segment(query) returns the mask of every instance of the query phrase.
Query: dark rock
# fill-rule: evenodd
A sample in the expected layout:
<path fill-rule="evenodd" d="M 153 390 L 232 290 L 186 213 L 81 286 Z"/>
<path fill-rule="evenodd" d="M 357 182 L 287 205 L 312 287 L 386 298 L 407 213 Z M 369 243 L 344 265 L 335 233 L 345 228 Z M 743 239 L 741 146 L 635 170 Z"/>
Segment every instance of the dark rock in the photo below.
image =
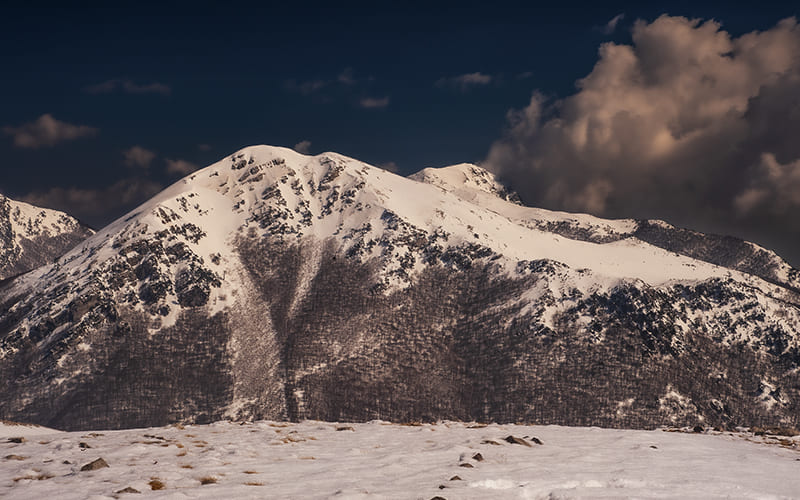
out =
<path fill-rule="evenodd" d="M 534 443 L 539 445 L 543 445 L 543 443 L 540 439 L 536 437 L 532 437 L 531 439 L 530 437 L 530 441 L 534 442 Z"/>
<path fill-rule="evenodd" d="M 103 458 L 99 458 L 81 467 L 80 471 L 92 471 L 100 469 L 110 467 Z"/>
<path fill-rule="evenodd" d="M 696 433 L 703 433 L 705 430 L 704 426 L 698 425 L 694 427 L 693 428 L 693 432 Z"/>
<path fill-rule="evenodd" d="M 90 445 L 85 442 L 80 442 L 79 445 L 80 448 L 85 449 L 92 448 Z"/>
<path fill-rule="evenodd" d="M 468 463 L 463 463 L 459 464 L 459 467 L 468 468 L 474 468 L 474 466 L 472 464 Z"/>
<path fill-rule="evenodd" d="M 9 437 L 8 440 L 9 443 L 18 443 L 20 444 L 26 442 L 26 438 L 24 437 Z"/>
<path fill-rule="evenodd" d="M 138 490 L 129 486 L 114 493 L 118 494 L 129 493 L 134 494 L 138 494 L 142 493 Z"/>
<path fill-rule="evenodd" d="M 11 455 L 6 455 L 4 458 L 7 460 L 14 460 L 21 461 L 26 459 L 27 457 L 22 456 L 13 454 L 9 454 Z"/>
<path fill-rule="evenodd" d="M 460 481 L 463 479 L 456 475 L 452 477 L 451 476 L 450 481 Z"/>
<path fill-rule="evenodd" d="M 472 459 L 479 462 L 484 460 L 484 458 L 481 453 L 475 453 L 472 457 Z"/>
<path fill-rule="evenodd" d="M 516 437 L 512 435 L 510 435 L 503 439 L 510 444 L 517 444 L 526 446 L 531 447 L 531 444 L 524 440 L 524 439 Z"/>

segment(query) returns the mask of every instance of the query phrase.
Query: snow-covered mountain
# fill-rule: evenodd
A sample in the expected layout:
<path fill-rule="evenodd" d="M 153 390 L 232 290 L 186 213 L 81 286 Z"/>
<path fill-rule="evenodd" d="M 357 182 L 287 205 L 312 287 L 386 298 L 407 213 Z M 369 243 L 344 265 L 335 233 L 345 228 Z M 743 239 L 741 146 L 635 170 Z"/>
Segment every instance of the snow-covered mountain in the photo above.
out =
<path fill-rule="evenodd" d="M 407 179 L 332 152 L 311 157 L 279 147 L 249 147 L 184 179 L 77 246 L 58 261 L 0 285 L 0 417 L 69 429 L 151 426 L 177 421 L 206 422 L 219 419 L 424 420 L 443 419 L 641 427 L 664 425 L 797 425 L 800 415 L 800 275 L 773 253 L 746 242 L 680 230 L 660 221 L 608 220 L 525 207 L 489 173 L 472 164 L 425 170 Z"/>
<path fill-rule="evenodd" d="M 23 273 L 40 266 L 51 263 L 82 240 L 91 235 L 93 231 L 65 213 L 38 207 L 23 202 L 15 201 L 0 194 L 0 280 Z"/>

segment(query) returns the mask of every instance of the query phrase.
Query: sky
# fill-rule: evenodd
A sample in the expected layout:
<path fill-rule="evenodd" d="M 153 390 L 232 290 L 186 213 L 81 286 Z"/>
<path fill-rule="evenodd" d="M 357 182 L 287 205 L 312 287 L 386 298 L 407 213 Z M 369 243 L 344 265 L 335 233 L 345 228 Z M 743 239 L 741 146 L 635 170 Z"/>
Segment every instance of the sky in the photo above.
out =
<path fill-rule="evenodd" d="M 746 238 L 772 249 L 800 267 L 800 91 L 800 28 L 796 26 L 797 7 L 784 3 L 737 6 L 730 2 L 562 2 L 438 2 L 247 3 L 85 2 L 69 7 L 35 2 L 4 6 L 0 32 L 0 194 L 68 212 L 98 229 L 183 176 L 251 144 L 287 146 L 311 154 L 334 151 L 407 175 L 425 167 L 467 162 L 479 163 L 500 175 L 530 205 L 609 217 L 662 218 L 682 227 Z"/>

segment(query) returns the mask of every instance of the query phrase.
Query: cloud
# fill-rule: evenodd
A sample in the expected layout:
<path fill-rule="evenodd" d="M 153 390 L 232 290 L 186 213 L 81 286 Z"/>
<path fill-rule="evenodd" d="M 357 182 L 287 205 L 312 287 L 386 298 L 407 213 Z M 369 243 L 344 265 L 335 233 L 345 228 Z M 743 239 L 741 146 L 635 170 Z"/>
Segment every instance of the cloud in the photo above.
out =
<path fill-rule="evenodd" d="M 367 98 L 362 98 L 359 102 L 359 106 L 363 108 L 370 109 L 384 108 L 388 106 L 390 102 L 390 97 L 376 98 Z"/>
<path fill-rule="evenodd" d="M 436 82 L 436 86 L 443 87 L 449 86 L 458 88 L 463 91 L 467 91 L 471 87 L 487 85 L 491 83 L 494 79 L 491 75 L 487 75 L 479 72 L 475 72 L 451 77 L 441 78 Z"/>
<path fill-rule="evenodd" d="M 345 68 L 337 77 L 338 82 L 344 85 L 353 85 L 357 82 L 354 77 L 352 68 Z"/>
<path fill-rule="evenodd" d="M 157 155 L 155 153 L 140 146 L 136 145 L 122 152 L 124 159 L 126 165 L 130 167 L 148 168 Z"/>
<path fill-rule="evenodd" d="M 32 149 L 53 146 L 57 143 L 97 135 L 98 129 L 83 125 L 75 125 L 60 121 L 49 114 L 44 114 L 34 121 L 17 127 L 6 126 L 2 129 L 5 134 L 12 136 L 15 146 Z"/>
<path fill-rule="evenodd" d="M 113 79 L 93 85 L 87 86 L 84 90 L 91 94 L 102 94 L 111 93 L 119 90 L 125 93 L 134 94 L 147 94 L 152 93 L 156 94 L 169 95 L 172 89 L 167 85 L 155 82 L 147 84 L 137 84 L 130 80 L 126 79 Z"/>
<path fill-rule="evenodd" d="M 96 227 L 101 227 L 109 222 L 109 214 L 118 214 L 145 201 L 162 190 L 163 186 L 158 183 L 142 179 L 131 178 L 122 180 L 110 186 L 100 189 L 65 188 L 57 187 L 44 191 L 32 192 L 22 198 L 26 202 L 36 205 L 64 211 Z"/>
<path fill-rule="evenodd" d="M 391 161 L 383 163 L 376 165 L 380 168 L 387 171 L 394 173 L 398 173 L 399 171 L 399 167 L 395 162 Z"/>
<path fill-rule="evenodd" d="M 800 214 L 800 158 L 786 164 L 780 164 L 773 153 L 764 153 L 750 181 L 750 185 L 739 195 L 735 199 L 735 205 L 740 214 L 750 214 L 763 210 L 775 215 Z"/>
<path fill-rule="evenodd" d="M 590 74 L 578 81 L 576 94 L 554 102 L 535 92 L 526 108 L 509 112 L 506 136 L 493 144 L 485 164 L 506 178 L 529 204 L 614 217 L 662 217 L 679 224 L 757 235 L 770 242 L 800 241 L 800 218 L 788 215 L 797 206 L 797 162 L 800 156 L 800 28 L 794 18 L 785 19 L 767 31 L 749 33 L 736 38 L 721 29 L 718 23 L 663 15 L 651 23 L 638 20 L 633 24 L 633 45 L 602 44 L 598 60 Z"/>
<path fill-rule="evenodd" d="M 293 149 L 299 153 L 306 154 L 310 154 L 311 141 L 307 140 L 303 140 L 295 144 Z"/>
<path fill-rule="evenodd" d="M 618 25 L 624 18 L 626 14 L 622 13 L 615 16 L 604 25 L 597 28 L 600 31 L 605 35 L 609 35 L 615 32 Z"/>
<path fill-rule="evenodd" d="M 327 86 L 330 82 L 322 80 L 315 80 L 303 82 L 298 82 L 294 80 L 289 80 L 285 82 L 285 88 L 290 91 L 297 92 L 304 95 L 309 95 L 318 92 Z"/>
<path fill-rule="evenodd" d="M 354 76 L 354 70 L 348 67 L 343 70 L 334 78 L 316 79 L 305 81 L 297 81 L 292 79 L 288 80 L 284 83 L 284 87 L 290 91 L 299 93 L 303 95 L 309 95 L 316 94 L 324 90 L 332 87 L 343 86 L 348 87 L 356 85 L 358 81 Z"/>
<path fill-rule="evenodd" d="M 188 161 L 180 159 L 165 159 L 167 167 L 167 172 L 171 174 L 175 174 L 186 175 L 199 169 L 198 166 Z"/>

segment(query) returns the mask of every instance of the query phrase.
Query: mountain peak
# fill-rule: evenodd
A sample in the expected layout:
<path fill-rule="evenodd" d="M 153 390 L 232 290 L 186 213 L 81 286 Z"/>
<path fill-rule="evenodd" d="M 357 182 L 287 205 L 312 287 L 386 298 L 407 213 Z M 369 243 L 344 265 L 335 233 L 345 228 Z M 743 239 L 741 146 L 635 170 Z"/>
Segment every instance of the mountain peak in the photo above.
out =
<path fill-rule="evenodd" d="M 462 163 L 438 168 L 428 167 L 409 176 L 410 179 L 436 186 L 446 191 L 451 192 L 468 201 L 475 201 L 485 193 L 515 204 L 521 205 L 520 197 L 497 179 L 496 175 L 477 165 L 469 163 Z"/>
<path fill-rule="evenodd" d="M 53 261 L 83 239 L 91 235 L 93 231 L 72 217 L 60 211 L 38 207 L 21 201 L 17 201 L 0 194 L 0 279 L 26 272 Z"/>

